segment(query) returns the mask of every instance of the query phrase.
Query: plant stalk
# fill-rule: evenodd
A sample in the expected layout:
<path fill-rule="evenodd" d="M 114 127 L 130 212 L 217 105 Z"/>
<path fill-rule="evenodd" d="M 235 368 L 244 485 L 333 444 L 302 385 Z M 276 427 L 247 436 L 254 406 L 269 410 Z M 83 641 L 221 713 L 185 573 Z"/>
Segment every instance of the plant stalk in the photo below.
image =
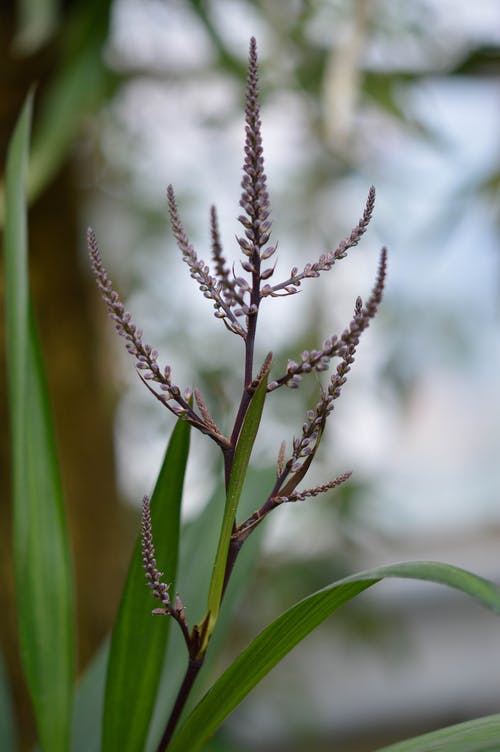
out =
<path fill-rule="evenodd" d="M 156 752 L 164 752 L 166 751 L 176 728 L 185 705 L 198 674 L 204 662 L 205 654 L 198 659 L 189 658 L 187 670 L 165 729 Z"/>

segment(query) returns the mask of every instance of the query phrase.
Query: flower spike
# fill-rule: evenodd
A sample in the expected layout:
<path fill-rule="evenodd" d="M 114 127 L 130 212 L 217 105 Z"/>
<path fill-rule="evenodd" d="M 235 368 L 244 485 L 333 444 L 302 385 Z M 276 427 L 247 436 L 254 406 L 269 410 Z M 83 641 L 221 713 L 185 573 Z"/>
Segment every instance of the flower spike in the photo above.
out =
<path fill-rule="evenodd" d="M 321 271 L 328 271 L 334 266 L 335 262 L 346 257 L 349 249 L 356 246 L 366 231 L 372 216 L 375 203 L 375 189 L 372 185 L 369 190 L 368 196 L 363 214 L 355 228 L 351 232 L 350 236 L 342 241 L 334 251 L 330 251 L 320 256 L 317 262 L 306 265 L 300 274 L 297 267 L 292 268 L 289 279 L 273 286 L 267 285 L 261 291 L 263 296 L 277 297 L 297 293 L 302 280 L 306 278 L 319 277 Z"/>
<path fill-rule="evenodd" d="M 209 436 L 222 447 L 227 446 L 228 441 L 219 431 L 215 431 L 212 424 L 206 422 L 202 416 L 197 415 L 191 407 L 188 399 L 182 396 L 181 389 L 172 382 L 170 365 L 166 365 L 162 371 L 157 362 L 158 352 L 148 344 L 143 343 L 141 330 L 137 328 L 113 287 L 102 260 L 94 231 L 90 227 L 87 236 L 90 260 L 97 282 L 111 319 L 115 322 L 115 327 L 119 334 L 125 338 L 127 351 L 136 359 L 136 369 L 141 380 L 158 401 L 177 417 L 187 420 L 190 424 Z M 157 384 L 161 392 L 157 392 L 150 384 Z"/>
<path fill-rule="evenodd" d="M 212 255 L 217 279 L 219 280 L 222 294 L 228 306 L 231 307 L 237 305 L 241 306 L 245 304 L 243 296 L 245 291 L 240 291 L 237 286 L 234 279 L 234 274 L 232 279 L 223 254 L 222 245 L 219 232 L 216 208 L 212 206 L 210 212 L 210 221 L 211 243 Z"/>
<path fill-rule="evenodd" d="M 221 293 L 222 284 L 209 274 L 209 269 L 202 259 L 199 259 L 184 230 L 178 211 L 173 187 L 169 185 L 167 191 L 168 206 L 172 228 L 178 246 L 183 255 L 183 259 L 190 268 L 191 276 L 198 284 L 205 297 L 212 300 L 215 308 L 215 316 L 222 319 L 228 329 L 244 338 L 245 333 L 228 304 Z"/>
<path fill-rule="evenodd" d="M 273 497 L 273 501 L 277 504 L 301 501 L 307 498 L 311 498 L 324 493 L 344 483 L 352 476 L 352 472 L 345 472 L 329 482 L 311 488 L 293 492 L 288 496 L 280 496 Z"/>
<path fill-rule="evenodd" d="M 153 596 L 159 600 L 164 606 L 160 613 L 168 614 L 171 606 L 170 602 L 170 598 L 167 585 L 161 581 L 162 573 L 158 571 L 156 562 L 152 531 L 150 504 L 149 497 L 144 495 L 142 505 L 141 541 L 142 547 L 142 555 L 148 586 L 153 590 Z"/>
<path fill-rule="evenodd" d="M 245 157 L 243 166 L 242 191 L 240 203 L 245 212 L 245 216 L 240 216 L 239 220 L 245 229 L 245 237 L 237 239 L 242 250 L 254 267 L 254 276 L 260 271 L 261 249 L 269 242 L 271 225 L 269 218 L 270 212 L 269 198 L 267 190 L 267 180 L 264 168 L 260 114 L 256 40 L 252 37 L 250 43 L 245 115 Z"/>

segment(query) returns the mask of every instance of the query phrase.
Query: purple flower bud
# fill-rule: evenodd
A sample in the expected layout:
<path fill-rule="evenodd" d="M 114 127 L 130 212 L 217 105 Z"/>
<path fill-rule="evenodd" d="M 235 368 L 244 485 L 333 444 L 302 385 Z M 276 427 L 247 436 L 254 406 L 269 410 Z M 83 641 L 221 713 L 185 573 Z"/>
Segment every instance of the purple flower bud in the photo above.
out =
<path fill-rule="evenodd" d="M 270 278 L 274 273 L 274 269 L 275 268 L 271 267 L 269 268 L 264 270 L 260 275 L 260 279 L 263 280 Z"/>
<path fill-rule="evenodd" d="M 262 260 L 266 260 L 270 258 L 275 252 L 276 250 L 276 246 L 268 246 L 261 254 L 261 258 Z"/>
<path fill-rule="evenodd" d="M 251 223 L 249 219 L 245 215 L 241 215 L 239 216 L 238 217 L 238 221 L 246 228 L 247 228 L 251 227 Z"/>

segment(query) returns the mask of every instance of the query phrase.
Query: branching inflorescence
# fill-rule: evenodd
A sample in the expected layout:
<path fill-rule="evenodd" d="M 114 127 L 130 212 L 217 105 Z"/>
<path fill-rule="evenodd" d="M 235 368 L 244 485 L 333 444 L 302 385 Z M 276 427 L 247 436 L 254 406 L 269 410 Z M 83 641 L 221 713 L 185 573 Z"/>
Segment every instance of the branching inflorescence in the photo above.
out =
<path fill-rule="evenodd" d="M 226 487 L 230 482 L 236 448 L 253 395 L 267 377 L 272 363 L 272 353 L 267 356 L 261 368 L 254 375 L 254 346 L 260 305 L 264 299 L 292 295 L 298 292 L 302 281 L 328 271 L 360 241 L 371 219 L 375 200 L 375 189 L 371 187 L 362 217 L 349 236 L 333 250 L 321 255 L 317 261 L 305 265 L 301 272 L 295 266 L 284 281 L 271 284 L 276 266 L 268 263 L 275 253 L 278 245 L 270 243 L 271 226 L 269 197 L 264 166 L 258 93 L 258 77 L 256 43 L 252 37 L 250 46 L 245 115 L 245 137 L 241 203 L 243 214 L 238 217 L 244 232 L 236 239 L 244 258 L 240 260 L 243 275 L 237 276 L 224 257 L 215 208 L 210 210 L 210 226 L 212 270 L 197 254 L 189 240 L 181 221 L 173 188 L 169 186 L 167 192 L 168 206 L 173 233 L 184 260 L 204 296 L 212 302 L 216 317 L 222 320 L 228 330 L 243 339 L 245 353 L 243 390 L 230 438 L 225 437 L 210 414 L 199 390 L 182 389 L 173 382 L 170 366 L 160 367 L 157 362 L 158 352 L 143 342 L 142 334 L 126 311 L 105 270 L 93 231 L 89 230 L 88 241 L 91 263 L 109 313 L 120 335 L 125 338 L 128 352 L 134 357 L 140 378 L 157 399 L 175 415 L 210 437 L 223 451 Z M 300 433 L 292 439 L 289 456 L 284 441 L 279 451 L 275 483 L 260 507 L 246 520 L 238 524 L 235 520 L 227 554 L 224 588 L 227 583 L 240 548 L 247 537 L 273 509 L 284 503 L 301 501 L 324 493 L 340 485 L 350 477 L 350 473 L 342 473 L 332 480 L 311 488 L 297 490 L 312 462 L 323 435 L 326 423 L 342 390 L 353 362 L 361 335 L 375 315 L 382 298 L 386 273 L 387 253 L 383 248 L 376 281 L 371 295 L 365 303 L 359 297 L 355 303 L 353 317 L 344 332 L 326 339 L 321 348 L 303 352 L 298 360 L 289 360 L 285 372 L 266 383 L 268 394 L 283 386 L 297 388 L 302 378 L 312 372 L 328 371 L 334 358 L 339 361 L 325 387 L 321 388 L 316 406 L 308 411 Z M 161 605 L 154 613 L 170 615 L 180 624 L 188 649 L 190 662 L 187 676 L 189 680 L 182 687 L 160 748 L 165 750 L 206 650 L 207 640 L 202 637 L 207 621 L 189 631 L 179 595 L 172 606 L 168 589 L 156 567 L 148 498 L 143 503 L 142 542 L 147 582 Z"/>

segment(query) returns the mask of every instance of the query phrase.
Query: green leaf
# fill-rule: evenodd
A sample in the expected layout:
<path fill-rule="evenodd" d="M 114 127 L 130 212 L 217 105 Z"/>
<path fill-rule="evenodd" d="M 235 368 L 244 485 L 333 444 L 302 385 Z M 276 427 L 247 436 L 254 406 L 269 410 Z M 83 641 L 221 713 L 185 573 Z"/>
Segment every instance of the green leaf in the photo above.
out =
<path fill-rule="evenodd" d="M 144 749 L 154 705 L 166 648 L 171 618 L 151 615 L 156 604 L 146 583 L 139 537 L 136 543 L 111 642 L 106 688 L 102 737 L 102 748 L 110 752 L 116 750 L 122 752 Z M 163 572 L 174 594 L 178 558 L 180 518 L 183 484 L 189 449 L 189 424 L 179 419 L 171 437 L 151 501 L 152 522 L 158 568 Z"/>
<path fill-rule="evenodd" d="M 443 564 L 430 562 L 407 562 L 383 567 L 359 573 L 332 584 L 300 601 L 284 613 L 263 631 L 220 677 L 199 703 L 174 737 L 168 752 L 197 751 L 261 679 L 294 647 L 339 607 L 382 579 L 395 577 L 429 581 L 455 588 L 477 599 L 484 605 L 500 614 L 500 588 L 488 581 L 464 570 Z"/>
<path fill-rule="evenodd" d="M 102 752 L 101 738 L 102 720 L 106 677 L 110 646 L 107 638 L 101 645 L 90 661 L 78 683 L 75 694 L 74 710 L 73 719 L 71 752 Z"/>
<path fill-rule="evenodd" d="M 213 630 L 218 616 L 222 595 L 226 563 L 235 517 L 243 487 L 251 454 L 261 419 L 266 394 L 267 382 L 267 373 L 262 378 L 253 396 L 247 411 L 236 447 L 232 469 L 227 491 L 226 501 L 218 544 L 208 596 L 208 604 L 209 622 L 206 636 L 209 637 Z"/>
<path fill-rule="evenodd" d="M 448 727 L 379 749 L 377 752 L 497 752 L 500 748 L 500 713 Z"/>
<path fill-rule="evenodd" d="M 32 99 L 29 95 L 9 147 L 6 177 L 5 269 L 6 285 L 7 353 L 12 452 L 14 563 L 17 607 L 22 661 L 35 714 L 42 748 L 51 752 L 68 750 L 73 696 L 74 659 L 72 577 L 62 492 L 50 411 L 40 350 L 34 320 L 30 309 L 27 250 L 26 179 Z"/>

